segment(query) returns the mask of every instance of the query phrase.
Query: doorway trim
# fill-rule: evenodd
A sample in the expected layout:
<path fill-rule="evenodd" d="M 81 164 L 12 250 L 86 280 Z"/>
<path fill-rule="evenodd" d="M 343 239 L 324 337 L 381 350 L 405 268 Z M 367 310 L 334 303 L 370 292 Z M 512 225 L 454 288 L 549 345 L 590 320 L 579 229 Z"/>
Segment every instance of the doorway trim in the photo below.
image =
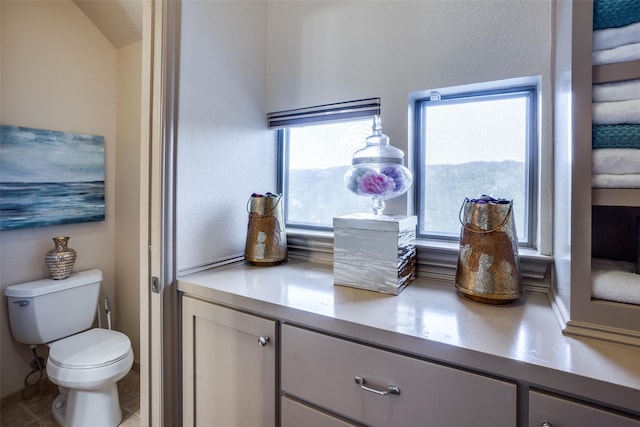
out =
<path fill-rule="evenodd" d="M 141 345 L 140 366 L 140 411 L 141 425 L 156 426 L 180 426 L 181 414 L 181 376 L 179 302 L 176 283 L 175 244 L 175 147 L 177 127 L 181 4 L 180 0 L 154 0 L 143 3 L 143 51 L 141 152 L 146 154 L 141 155 L 141 231 L 144 235 L 141 240 L 140 305 Z"/>

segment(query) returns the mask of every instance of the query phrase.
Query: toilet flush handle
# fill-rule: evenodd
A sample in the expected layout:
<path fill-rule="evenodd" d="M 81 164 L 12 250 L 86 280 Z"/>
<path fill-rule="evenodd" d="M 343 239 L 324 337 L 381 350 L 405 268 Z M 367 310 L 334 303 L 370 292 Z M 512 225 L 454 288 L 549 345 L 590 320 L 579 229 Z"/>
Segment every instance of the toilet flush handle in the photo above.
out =
<path fill-rule="evenodd" d="M 24 307 L 29 305 L 29 301 L 27 300 L 18 300 L 20 301 L 15 301 L 12 303 L 16 304 L 20 307 Z"/>

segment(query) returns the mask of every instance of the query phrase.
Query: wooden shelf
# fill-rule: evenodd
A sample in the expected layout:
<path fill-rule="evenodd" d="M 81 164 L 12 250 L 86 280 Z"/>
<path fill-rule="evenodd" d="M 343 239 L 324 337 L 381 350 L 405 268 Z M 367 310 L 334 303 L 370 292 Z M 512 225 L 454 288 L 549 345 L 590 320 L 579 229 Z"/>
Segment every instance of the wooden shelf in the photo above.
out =
<path fill-rule="evenodd" d="M 640 207 L 640 189 L 608 189 L 594 188 L 592 191 L 592 205 L 599 206 L 619 206 Z"/>
<path fill-rule="evenodd" d="M 640 60 L 632 61 L 619 63 L 593 66 L 592 73 L 592 80 L 593 84 L 627 80 L 640 78 Z"/>

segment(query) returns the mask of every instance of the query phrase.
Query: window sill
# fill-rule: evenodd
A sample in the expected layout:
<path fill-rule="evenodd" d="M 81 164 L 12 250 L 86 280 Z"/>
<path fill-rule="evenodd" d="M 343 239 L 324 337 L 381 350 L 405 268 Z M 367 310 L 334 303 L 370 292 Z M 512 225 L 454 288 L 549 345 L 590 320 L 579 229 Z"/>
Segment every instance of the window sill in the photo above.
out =
<path fill-rule="evenodd" d="M 422 277 L 426 277 L 438 280 L 451 281 L 455 278 L 459 245 L 455 242 L 447 242 L 418 239 L 415 244 L 417 251 L 417 274 Z M 298 259 L 327 264 L 333 264 L 333 232 L 288 228 L 287 233 L 289 256 L 294 259 Z M 550 285 L 550 274 L 553 261 L 553 257 L 539 254 L 536 250 L 528 248 L 519 248 L 519 258 L 523 284 L 530 291 L 548 292 Z"/>

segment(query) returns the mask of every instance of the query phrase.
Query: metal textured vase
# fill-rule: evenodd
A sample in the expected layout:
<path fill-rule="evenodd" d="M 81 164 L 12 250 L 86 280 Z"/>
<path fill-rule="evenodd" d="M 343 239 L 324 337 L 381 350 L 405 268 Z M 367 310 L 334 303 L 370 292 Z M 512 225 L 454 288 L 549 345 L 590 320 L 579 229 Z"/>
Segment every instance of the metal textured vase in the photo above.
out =
<path fill-rule="evenodd" d="M 48 251 L 45 257 L 45 261 L 50 272 L 51 276 L 54 280 L 59 280 L 66 279 L 70 274 L 76 260 L 77 254 L 75 250 L 68 247 L 68 242 L 71 237 L 55 237 L 53 240 L 55 245 L 54 249 Z"/>
<path fill-rule="evenodd" d="M 505 304 L 517 299 L 522 293 L 521 277 L 518 254 L 517 238 L 513 216 L 513 202 L 502 199 L 494 199 L 486 196 L 479 199 L 465 200 L 461 209 L 460 218 L 462 225 L 459 254 L 455 282 L 457 289 L 467 298 L 481 302 L 495 304 Z"/>
<path fill-rule="evenodd" d="M 268 193 L 264 195 L 254 193 L 250 198 L 248 204 L 248 210 L 249 216 L 245 249 L 245 258 L 250 264 L 267 266 L 280 264 L 287 259 L 287 244 L 281 194 Z"/>

